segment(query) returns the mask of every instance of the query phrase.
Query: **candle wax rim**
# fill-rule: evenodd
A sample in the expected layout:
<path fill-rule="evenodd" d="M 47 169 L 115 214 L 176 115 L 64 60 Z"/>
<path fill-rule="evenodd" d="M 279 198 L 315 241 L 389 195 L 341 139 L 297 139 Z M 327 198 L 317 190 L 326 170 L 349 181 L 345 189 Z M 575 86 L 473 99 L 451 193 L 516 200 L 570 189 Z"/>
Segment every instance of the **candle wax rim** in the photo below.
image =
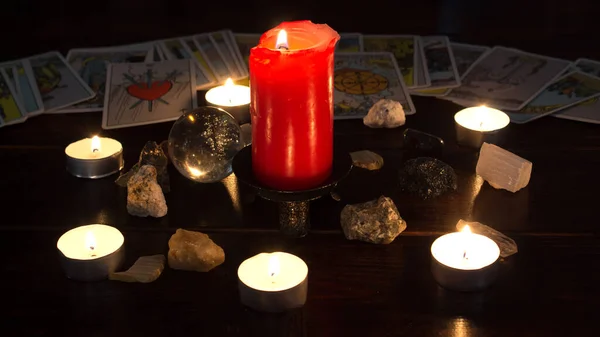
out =
<path fill-rule="evenodd" d="M 499 259 L 500 255 L 500 250 L 498 245 L 490 238 L 480 234 L 470 233 L 465 235 L 470 235 L 478 240 L 485 241 L 487 246 L 492 247 L 493 253 L 491 256 L 495 256 L 495 258 L 490 260 L 487 264 L 480 266 L 477 268 L 462 268 L 446 264 L 439 254 L 443 254 L 443 252 L 439 252 L 434 249 L 442 242 L 459 235 L 463 236 L 466 233 L 457 232 L 453 232 L 441 236 L 436 239 L 431 246 L 430 251 L 433 258 L 439 263 L 449 268 L 457 270 L 468 271 L 475 271 L 480 270 L 489 266 L 495 263 Z M 458 239 L 460 240 L 460 236 Z"/>
<path fill-rule="evenodd" d="M 243 261 L 239 266 L 237 272 L 238 280 L 244 284 L 244 285 L 253 290 L 271 293 L 277 293 L 285 291 L 292 289 L 296 287 L 306 280 L 308 276 L 308 267 L 305 262 L 299 257 L 289 253 L 283 252 L 274 252 L 270 253 L 260 253 L 249 258 Z M 260 287 L 256 287 L 252 285 L 245 281 L 243 275 L 240 275 L 240 272 L 248 269 L 250 264 L 254 262 L 263 255 L 270 255 L 272 254 L 276 254 L 279 256 L 283 256 L 284 259 L 292 259 L 299 264 L 301 270 L 295 270 L 301 274 L 299 274 L 298 281 L 284 288 L 267 289 Z M 265 272 L 269 269 L 265 269 L 264 271 L 258 271 L 261 272 Z M 284 261 L 280 261 L 280 263 L 287 263 Z"/>
<path fill-rule="evenodd" d="M 70 143 L 64 150 L 66 156 L 71 160 L 76 160 L 85 162 L 89 162 L 102 160 L 119 154 L 123 152 L 123 148 L 122 144 L 118 141 L 114 139 L 106 137 L 99 137 L 100 143 L 100 156 L 96 158 L 83 158 L 74 156 L 68 151 L 76 151 L 75 148 L 80 145 L 80 142 L 85 142 L 90 141 L 89 151 L 92 151 L 91 147 L 91 143 L 92 137 L 86 138 Z M 119 150 L 115 152 L 109 153 L 102 150 L 108 147 L 102 145 L 103 141 L 106 142 L 112 142 L 114 146 L 118 146 Z"/>
<path fill-rule="evenodd" d="M 100 259 L 110 255 L 116 252 L 123 247 L 124 243 L 124 237 L 122 233 L 116 228 L 108 225 L 102 224 L 91 224 L 77 227 L 71 229 L 62 234 L 57 241 L 56 247 L 64 257 L 71 260 L 82 261 L 92 261 Z M 112 241 L 111 244 L 118 244 L 118 248 L 115 249 L 110 252 L 105 254 L 83 259 L 78 257 L 73 257 L 73 253 L 72 255 L 71 252 L 64 252 L 70 248 L 63 245 L 67 245 L 66 240 L 68 240 L 70 235 L 75 235 L 76 232 L 90 230 L 96 228 L 100 228 L 100 230 L 110 231 L 111 235 L 115 235 L 115 237 L 110 239 L 116 239 L 116 241 Z M 82 242 L 81 245 L 83 246 L 86 242 Z"/>
<path fill-rule="evenodd" d="M 235 107 L 242 106 L 250 104 L 251 98 L 250 88 L 247 86 L 236 84 L 229 86 L 223 85 L 214 87 L 207 91 L 205 95 L 205 100 L 210 104 L 227 107 Z M 248 96 L 241 100 L 242 103 L 217 102 L 214 98 L 221 97 L 218 95 L 225 95 L 229 91 L 233 94 L 232 96 L 242 95 L 246 96 L 246 91 Z"/>
<path fill-rule="evenodd" d="M 459 111 L 454 115 L 454 119 L 457 124 L 465 128 L 473 131 L 484 132 L 490 132 L 500 130 L 504 128 L 510 124 L 510 118 L 507 114 L 500 110 L 488 107 L 469 107 Z M 487 125 L 480 129 L 478 128 L 472 128 L 468 120 L 469 118 L 473 118 L 476 113 L 486 114 L 486 116 L 491 116 L 494 120 L 494 124 L 492 128 L 486 128 Z"/>

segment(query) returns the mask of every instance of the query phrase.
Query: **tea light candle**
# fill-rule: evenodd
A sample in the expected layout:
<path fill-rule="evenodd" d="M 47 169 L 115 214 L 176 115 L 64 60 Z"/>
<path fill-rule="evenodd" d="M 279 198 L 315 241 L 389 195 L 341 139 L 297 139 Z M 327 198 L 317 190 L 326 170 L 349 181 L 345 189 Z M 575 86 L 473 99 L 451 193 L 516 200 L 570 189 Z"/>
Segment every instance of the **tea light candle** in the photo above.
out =
<path fill-rule="evenodd" d="M 509 116 L 505 113 L 499 110 L 483 106 L 463 109 L 454 115 L 455 125 L 458 144 L 474 148 L 480 148 L 484 142 L 494 144 L 498 144 L 501 140 L 502 132 L 510 122 Z"/>
<path fill-rule="evenodd" d="M 106 279 L 110 273 L 117 271 L 121 265 L 124 257 L 124 238 L 121 232 L 115 228 L 110 226 L 99 224 L 93 224 L 79 227 L 69 230 L 60 237 L 57 244 L 61 264 L 68 278 L 79 281 L 96 281 Z"/>
<path fill-rule="evenodd" d="M 222 109 L 228 112 L 237 120 L 239 124 L 249 123 L 250 121 L 249 107 L 250 101 L 250 88 L 246 86 L 234 84 L 232 79 L 228 78 L 224 85 L 213 88 L 206 93 L 205 98 L 208 105 L 214 106 Z"/>
<path fill-rule="evenodd" d="M 242 304 L 261 312 L 280 312 L 301 307 L 306 303 L 307 290 L 308 268 L 305 262 L 298 257 L 291 254 L 280 252 L 262 253 L 243 261 L 238 268 L 239 288 Z"/>
<path fill-rule="evenodd" d="M 121 170 L 124 164 L 123 157 L 123 148 L 120 142 L 113 139 L 95 136 L 92 138 L 86 138 L 70 144 L 65 150 L 67 160 L 66 163 L 66 168 L 68 172 L 77 177 L 94 179 L 101 178 L 111 175 Z"/>
<path fill-rule="evenodd" d="M 436 281 L 443 287 L 451 290 L 464 291 L 476 291 L 484 289 L 494 281 L 497 274 L 497 266 L 496 262 L 500 254 L 500 250 L 497 244 L 489 238 L 482 235 L 471 233 L 469 226 L 467 224 L 461 232 L 446 234 L 435 240 L 431 247 L 432 261 L 431 271 Z"/>

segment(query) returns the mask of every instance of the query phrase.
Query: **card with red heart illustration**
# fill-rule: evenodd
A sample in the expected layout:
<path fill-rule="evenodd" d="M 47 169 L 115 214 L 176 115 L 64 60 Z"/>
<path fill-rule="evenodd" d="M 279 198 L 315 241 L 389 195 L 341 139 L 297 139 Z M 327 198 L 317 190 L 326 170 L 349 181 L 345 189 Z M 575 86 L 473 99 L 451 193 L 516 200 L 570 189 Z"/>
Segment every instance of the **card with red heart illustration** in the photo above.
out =
<path fill-rule="evenodd" d="M 120 128 L 157 123 L 175 120 L 180 117 L 183 112 L 191 110 L 197 107 L 197 100 L 194 67 L 193 60 L 171 60 L 155 63 L 128 63 L 110 64 L 107 69 L 107 90 L 105 96 L 102 125 L 104 129 Z"/>

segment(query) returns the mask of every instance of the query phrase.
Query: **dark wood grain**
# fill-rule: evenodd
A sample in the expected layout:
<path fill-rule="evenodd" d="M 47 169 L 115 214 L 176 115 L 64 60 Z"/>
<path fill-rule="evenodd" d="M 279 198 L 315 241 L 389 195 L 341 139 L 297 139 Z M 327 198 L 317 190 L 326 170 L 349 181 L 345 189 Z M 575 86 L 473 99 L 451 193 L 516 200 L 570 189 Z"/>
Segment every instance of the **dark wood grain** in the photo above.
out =
<path fill-rule="evenodd" d="M 501 262 L 500 277 L 490 289 L 482 293 L 468 294 L 449 292 L 439 287 L 431 276 L 429 247 L 436 235 L 416 234 L 403 235 L 390 245 L 374 245 L 348 241 L 338 234 L 316 234 L 301 240 L 286 240 L 276 233 L 211 233 L 211 237 L 225 249 L 226 263 L 207 273 L 177 271 L 167 268 L 158 280 L 150 284 L 126 284 L 113 281 L 82 283 L 66 280 L 59 267 L 55 243 L 61 231 L 8 231 L 0 239 L 0 253 L 4 256 L 19 256 L 5 262 L 0 275 L 7 290 L 4 301 L 10 304 L 10 320 L 3 321 L 3 328 L 13 332 L 10 336 L 187 336 L 191 334 L 201 336 L 525 336 L 594 336 L 589 324 L 596 311 L 591 299 L 600 296 L 597 285 L 600 269 L 596 260 L 600 250 L 599 238 L 591 236 L 514 236 L 520 248 L 519 253 Z M 304 259 L 309 266 L 309 293 L 306 306 L 301 310 L 281 315 L 260 314 L 245 308 L 239 303 L 237 288 L 237 267 L 246 258 L 260 252 L 285 250 Z M 137 256 L 167 252 L 166 242 L 173 231 L 165 230 L 125 231 L 127 260 L 130 264 Z"/>
<path fill-rule="evenodd" d="M 510 125 L 504 147 L 533 162 L 533 174 L 529 187 L 515 194 L 495 189 L 477 179 L 474 171 L 478 152 L 457 147 L 454 139 L 453 116 L 460 108 L 452 103 L 418 97 L 414 99 L 419 113 L 408 117 L 406 126 L 390 130 L 369 129 L 359 120 L 335 122 L 335 141 L 338 148 L 349 151 L 367 149 L 380 153 L 386 161 L 383 170 L 374 172 L 355 168 L 347 179 L 340 184 L 338 191 L 342 198 L 341 203 L 327 197 L 312 203 L 312 223 L 315 230 L 339 229 L 339 212 L 346 203 L 360 202 L 375 198 L 382 194 L 392 197 L 412 229 L 430 231 L 449 231 L 459 218 L 481 221 L 498 229 L 519 232 L 596 232 L 594 192 L 600 190 L 600 181 L 593 178 L 600 161 L 600 134 L 597 126 L 548 117 L 527 125 Z M 277 228 L 277 208 L 270 202 L 259 199 L 249 204 L 247 192 L 240 190 L 234 174 L 221 183 L 199 184 L 186 180 L 171 166 L 172 191 L 166 195 L 170 213 L 162 219 L 141 219 L 127 215 L 125 205 L 126 191 L 113 183 L 115 176 L 99 180 L 88 180 L 72 177 L 65 170 L 64 148 L 71 142 L 97 133 L 119 140 L 124 146 L 126 169 L 136 162 L 139 152 L 147 140 L 161 141 L 167 138 L 171 123 L 105 131 L 100 131 L 100 113 L 62 115 L 41 115 L 22 124 L 0 130 L 0 161 L 5 179 L 0 180 L 0 189 L 11 192 L 0 194 L 0 201 L 5 209 L 3 226 L 43 227 L 48 226 L 66 228 L 89 223 L 106 222 L 121 228 L 168 227 L 220 228 L 225 227 L 250 228 Z M 403 146 L 402 133 L 407 126 L 440 136 L 447 143 L 443 160 L 453 166 L 459 177 L 458 191 L 433 200 L 423 201 L 398 190 L 397 173 L 406 158 L 406 150 Z"/>
<path fill-rule="evenodd" d="M 280 236 L 275 203 L 254 198 L 238 184 L 234 175 L 214 185 L 189 182 L 170 166 L 172 191 L 166 196 L 170 214 L 158 220 L 128 216 L 125 205 L 126 191 L 113 183 L 114 177 L 94 181 L 74 178 L 65 171 L 64 147 L 70 142 L 98 133 L 122 142 L 127 169 L 134 164 L 145 141 L 167 139 L 172 122 L 115 130 L 101 130 L 101 113 L 42 115 L 23 124 L 0 128 L 0 253 L 5 258 L 0 272 L 4 293 L 0 335 L 13 336 L 348 336 L 528 336 L 597 336 L 596 321 L 600 279 L 597 197 L 600 186 L 600 126 L 547 117 L 525 125 L 509 125 L 505 148 L 534 162 L 530 186 L 515 194 L 497 190 L 475 177 L 476 152 L 456 147 L 452 117 L 461 107 L 440 99 L 413 97 L 418 114 L 408 117 L 406 125 L 394 130 L 370 130 L 358 120 L 335 122 L 335 147 L 345 151 L 368 149 L 380 153 L 386 162 L 382 170 L 373 172 L 356 168 L 338 187 L 339 202 L 327 197 L 311 203 L 312 232 L 305 239 L 293 240 Z M 600 59 L 600 53 L 594 43 L 599 28 L 598 5 L 592 1 L 511 1 L 492 2 L 469 0 L 380 1 L 356 6 L 346 1 L 311 1 L 291 2 L 260 0 L 245 3 L 180 0 L 110 0 L 99 3 L 30 0 L 6 4 L 0 26 L 4 32 L 1 61 L 53 50 L 65 53 L 71 48 L 126 44 L 229 28 L 239 32 L 262 32 L 283 20 L 304 19 L 329 23 L 336 31 L 378 34 L 445 34 L 459 42 L 509 46 L 571 60 L 583 57 Z M 57 259 L 56 240 L 67 229 L 91 223 L 108 223 L 125 232 L 127 265 L 142 255 L 166 253 L 169 236 L 179 227 L 204 231 L 226 250 L 226 263 L 207 274 L 169 270 L 152 284 L 126 284 L 117 282 L 79 283 L 64 278 Z M 452 230 L 459 218 L 484 222 L 515 238 L 520 251 L 502 262 L 498 281 L 485 292 L 465 295 L 440 289 L 429 273 L 430 245 L 436 237 Z M 301 256 L 309 266 L 309 298 L 304 309 L 278 315 L 261 314 L 242 307 L 238 300 L 236 271 L 240 262 L 258 252 L 283 250 Z M 401 133 L 408 127 L 443 137 L 447 147 L 441 159 L 450 164 L 458 175 L 458 191 L 425 202 L 398 190 L 397 171 L 412 154 L 404 146 Z M 409 226 L 391 245 L 378 246 L 345 240 L 339 225 L 339 213 L 345 204 L 369 200 L 383 194 L 392 197 Z"/>

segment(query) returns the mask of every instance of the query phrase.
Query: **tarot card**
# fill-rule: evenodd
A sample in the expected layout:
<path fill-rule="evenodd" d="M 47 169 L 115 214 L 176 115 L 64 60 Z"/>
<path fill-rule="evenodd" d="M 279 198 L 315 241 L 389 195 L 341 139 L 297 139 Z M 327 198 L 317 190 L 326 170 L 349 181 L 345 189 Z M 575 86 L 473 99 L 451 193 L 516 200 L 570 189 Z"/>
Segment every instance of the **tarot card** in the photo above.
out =
<path fill-rule="evenodd" d="M 416 68 L 416 85 L 412 88 L 421 88 L 430 87 L 431 83 L 429 75 L 427 68 L 427 64 L 424 57 L 423 45 L 420 37 L 417 37 L 416 42 L 415 55 L 418 65 Z"/>
<path fill-rule="evenodd" d="M 231 74 L 232 79 L 237 80 L 246 77 L 247 75 L 245 71 L 239 67 L 236 56 L 231 48 L 228 43 L 227 35 L 227 31 L 218 31 L 209 33 L 209 37 L 215 45 L 218 52 L 225 61 Z"/>
<path fill-rule="evenodd" d="M 584 122 L 596 124 L 600 124 L 600 97 L 594 97 L 567 108 L 552 115 L 552 116 L 560 118 L 567 119 Z"/>
<path fill-rule="evenodd" d="M 158 42 L 156 43 L 154 44 L 153 45 L 153 61 L 157 62 L 160 61 L 167 60 L 167 58 Z"/>
<path fill-rule="evenodd" d="M 475 63 L 489 52 L 491 48 L 484 46 L 466 44 L 450 42 L 450 47 L 451 47 L 459 77 L 462 78 Z M 426 92 L 427 95 L 442 97 L 450 93 L 451 89 L 433 89 Z"/>
<path fill-rule="evenodd" d="M 580 58 L 572 65 L 575 69 L 588 74 L 598 77 L 600 77 L 600 63 L 599 61 L 589 60 L 591 59 Z"/>
<path fill-rule="evenodd" d="M 45 112 L 52 112 L 93 98 L 95 95 L 94 91 L 80 78 L 75 71 L 66 61 L 60 53 L 54 51 L 28 58 L 31 65 L 37 86 L 42 98 Z"/>
<path fill-rule="evenodd" d="M 204 51 L 200 50 L 192 37 L 185 37 L 180 39 L 181 43 L 183 43 L 191 52 L 194 56 L 196 62 L 206 75 L 209 80 L 213 83 L 218 83 L 215 73 L 216 73 Z"/>
<path fill-rule="evenodd" d="M 417 61 L 415 50 L 416 42 L 416 36 L 410 35 L 365 35 L 363 38 L 363 48 L 365 52 L 391 52 L 394 56 L 396 58 L 397 64 L 402 73 L 405 84 L 407 88 L 414 88 L 418 82 L 417 81 L 417 68 L 419 64 Z"/>
<path fill-rule="evenodd" d="M 231 72 L 227 63 L 219 51 L 214 41 L 211 39 L 209 34 L 200 34 L 193 37 L 197 49 L 202 50 L 207 59 L 207 63 L 209 63 L 213 70 L 216 78 L 218 82 L 225 82 L 229 78 L 235 77 Z"/>
<path fill-rule="evenodd" d="M 548 84 L 542 91 L 521 110 L 514 112 L 506 112 L 510 117 L 512 122 L 520 124 L 531 121 L 564 109 L 600 95 L 600 78 L 582 72 L 576 71 L 561 77 Z"/>
<path fill-rule="evenodd" d="M 235 33 L 234 35 L 236 43 L 244 61 L 249 68 L 249 61 L 248 61 L 250 54 L 250 49 L 258 45 L 261 35 L 259 34 L 247 34 Z"/>
<path fill-rule="evenodd" d="M 216 81 L 212 75 L 197 61 L 193 52 L 182 39 L 173 39 L 161 41 L 158 44 L 162 50 L 167 60 L 185 60 L 189 59 L 194 60 L 193 64 L 196 78 L 195 81 L 196 85 L 196 89 L 204 89 L 216 83 Z"/>
<path fill-rule="evenodd" d="M 235 40 L 235 37 L 232 31 L 227 30 L 225 36 L 228 44 L 235 58 L 236 63 L 240 71 L 243 76 L 248 77 L 249 75 L 249 71 L 243 58 L 238 47 L 238 45 Z"/>
<path fill-rule="evenodd" d="M 462 80 L 461 86 L 452 90 L 446 97 L 451 100 L 472 102 L 473 105 L 482 104 L 500 109 L 519 111 L 524 107 L 539 93 L 543 90 L 546 84 L 562 74 L 570 65 L 569 61 L 528 53 L 519 50 L 496 46 L 467 71 Z"/>
<path fill-rule="evenodd" d="M 367 115 L 370 108 L 381 99 L 386 98 L 401 102 L 406 115 L 414 114 L 416 110 L 406 88 L 399 68 L 392 53 L 383 52 L 365 52 L 363 53 L 339 53 L 335 58 L 334 89 L 334 119 L 342 119 L 361 118 Z"/>
<path fill-rule="evenodd" d="M 156 123 L 174 120 L 180 117 L 183 112 L 193 109 L 197 106 L 197 101 L 193 60 L 173 60 L 154 63 L 120 63 L 110 64 L 107 70 L 107 90 L 104 103 L 102 127 L 106 129 L 119 128 Z"/>
<path fill-rule="evenodd" d="M 460 79 L 452 51 L 450 47 L 450 42 L 446 36 L 425 36 L 420 38 L 423 45 L 424 54 L 431 83 L 429 89 L 412 91 L 413 93 L 427 96 L 431 95 L 431 89 L 445 89 L 460 86 Z"/>
<path fill-rule="evenodd" d="M 0 69 L 0 126 L 15 124 L 25 121 L 27 117 L 27 114 L 19 99 L 17 97 L 16 92 L 12 84 L 8 78 L 4 69 Z"/>
<path fill-rule="evenodd" d="M 492 50 L 490 47 L 484 46 L 450 42 L 450 46 L 453 53 L 454 58 L 459 77 L 463 77 L 472 67 L 476 62 Z"/>
<path fill-rule="evenodd" d="M 106 71 L 107 65 L 111 63 L 128 63 L 149 62 L 153 60 L 153 46 L 149 44 L 144 45 L 100 48 L 80 49 L 73 49 L 68 52 L 66 59 L 69 64 L 92 90 L 96 93 L 95 97 L 87 101 L 65 108 L 52 112 L 54 113 L 68 113 L 81 112 L 102 111 L 104 100 L 105 91 Z"/>
<path fill-rule="evenodd" d="M 358 33 L 340 33 L 340 39 L 337 44 L 335 52 L 337 53 L 356 52 L 363 52 L 363 39 L 362 34 Z"/>
<path fill-rule="evenodd" d="M 13 87 L 15 89 L 16 97 L 21 103 L 28 117 L 38 115 L 44 112 L 42 98 L 37 88 L 31 67 L 28 60 L 24 59 L 10 62 L 3 64 L 2 67 L 6 72 L 7 76 Z"/>

